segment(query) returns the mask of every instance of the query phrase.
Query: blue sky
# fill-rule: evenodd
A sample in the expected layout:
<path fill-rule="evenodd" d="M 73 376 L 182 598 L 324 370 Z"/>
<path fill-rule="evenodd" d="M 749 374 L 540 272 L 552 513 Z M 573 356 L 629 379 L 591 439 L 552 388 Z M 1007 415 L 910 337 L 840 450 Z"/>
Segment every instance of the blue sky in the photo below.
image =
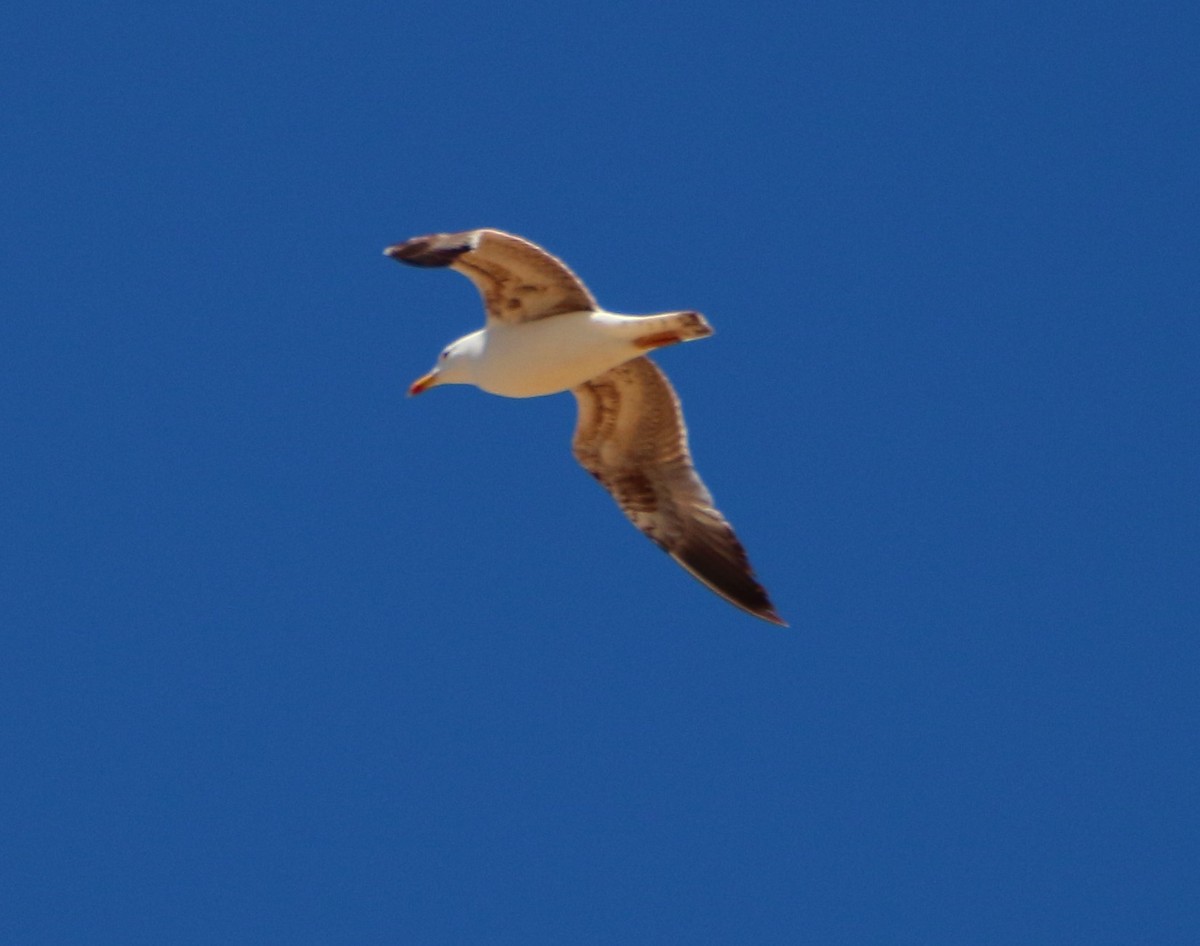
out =
<path fill-rule="evenodd" d="M 13 4 L 0 14 L 2 403 L 0 734 L 0 930 L 6 943 L 1194 943 L 1197 933 L 1198 398 L 1200 17 L 1193 4 L 518 4 L 50 4 Z M 457 274 L 399 268 L 379 251 L 414 234 L 481 226 L 522 233 L 567 259 L 611 310 L 700 309 L 718 334 L 659 356 L 685 404 L 697 464 L 792 629 L 758 623 L 708 593 L 635 532 L 570 456 L 572 398 L 508 401 L 459 387 L 403 398 L 445 343 L 480 324 L 475 290 Z"/>

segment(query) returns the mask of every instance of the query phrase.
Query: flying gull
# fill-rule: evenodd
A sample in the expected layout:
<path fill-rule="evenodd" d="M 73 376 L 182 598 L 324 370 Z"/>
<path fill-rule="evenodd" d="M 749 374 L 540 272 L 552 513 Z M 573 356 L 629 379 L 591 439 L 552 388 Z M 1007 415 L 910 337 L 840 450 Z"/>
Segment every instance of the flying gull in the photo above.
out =
<path fill-rule="evenodd" d="M 706 586 L 736 606 L 766 621 L 785 626 L 753 572 L 743 547 L 693 467 L 679 400 L 663 372 L 645 355 L 651 350 L 712 335 L 712 329 L 698 312 L 683 311 L 644 316 L 619 315 L 602 310 L 583 282 L 561 261 L 533 243 L 496 229 L 421 236 L 385 249 L 386 256 L 418 267 L 449 267 L 467 276 L 481 293 L 486 313 L 485 327 L 454 341 L 442 351 L 434 368 L 411 385 L 410 396 L 443 384 L 470 384 L 497 395 L 520 398 L 572 391 L 579 407 L 572 448 L 577 461 L 609 491 L 631 522 Z"/>

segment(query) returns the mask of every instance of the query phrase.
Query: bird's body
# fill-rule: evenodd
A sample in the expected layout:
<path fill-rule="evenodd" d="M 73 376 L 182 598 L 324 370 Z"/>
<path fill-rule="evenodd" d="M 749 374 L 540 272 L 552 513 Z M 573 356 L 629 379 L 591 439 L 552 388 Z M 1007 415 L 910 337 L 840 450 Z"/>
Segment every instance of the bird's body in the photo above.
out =
<path fill-rule="evenodd" d="M 494 394 L 518 399 L 573 391 L 580 409 L 572 450 L 580 464 L 606 487 L 631 521 L 700 581 L 737 606 L 771 623 L 784 624 L 754 576 L 743 548 L 693 468 L 679 401 L 663 373 L 644 355 L 653 349 L 709 336 L 713 330 L 698 312 L 684 311 L 647 316 L 620 315 L 602 310 L 584 284 L 558 259 L 522 238 L 491 229 L 417 237 L 385 250 L 389 256 L 414 266 L 454 268 L 471 278 L 482 295 L 487 316 L 484 328 L 456 340 L 442 352 L 434 369 L 411 385 L 411 395 L 441 384 L 470 384 Z"/>
<path fill-rule="evenodd" d="M 451 344 L 464 363 L 463 378 L 489 393 L 512 398 L 534 397 L 566 392 L 647 351 L 651 344 L 673 332 L 682 335 L 692 332 L 697 338 L 712 331 L 697 321 L 694 313 L 670 313 L 652 316 L 626 316 L 598 310 L 567 313 L 548 319 L 517 323 L 496 322 Z"/>

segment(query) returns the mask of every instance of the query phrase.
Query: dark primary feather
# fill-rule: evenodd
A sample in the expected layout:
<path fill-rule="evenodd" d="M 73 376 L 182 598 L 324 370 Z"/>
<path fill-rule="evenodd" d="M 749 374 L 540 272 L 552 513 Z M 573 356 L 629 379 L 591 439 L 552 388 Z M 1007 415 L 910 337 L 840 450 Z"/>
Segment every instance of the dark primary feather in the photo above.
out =
<path fill-rule="evenodd" d="M 744 549 L 695 471 L 688 448 L 686 431 L 678 398 L 664 374 L 645 356 L 625 363 L 573 390 L 580 410 L 572 448 L 579 463 L 607 489 L 630 520 L 701 582 L 739 607 L 767 621 L 783 625 L 764 588 L 756 581 Z"/>

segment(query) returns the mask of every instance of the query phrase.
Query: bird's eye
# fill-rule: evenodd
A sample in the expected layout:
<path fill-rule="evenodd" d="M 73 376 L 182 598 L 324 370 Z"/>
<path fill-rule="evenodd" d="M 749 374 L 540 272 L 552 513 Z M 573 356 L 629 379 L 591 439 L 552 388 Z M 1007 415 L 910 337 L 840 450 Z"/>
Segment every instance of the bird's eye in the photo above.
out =
<path fill-rule="evenodd" d="M 447 350 L 443 350 L 438 357 L 438 361 L 444 361 L 448 357 L 449 351 Z"/>

